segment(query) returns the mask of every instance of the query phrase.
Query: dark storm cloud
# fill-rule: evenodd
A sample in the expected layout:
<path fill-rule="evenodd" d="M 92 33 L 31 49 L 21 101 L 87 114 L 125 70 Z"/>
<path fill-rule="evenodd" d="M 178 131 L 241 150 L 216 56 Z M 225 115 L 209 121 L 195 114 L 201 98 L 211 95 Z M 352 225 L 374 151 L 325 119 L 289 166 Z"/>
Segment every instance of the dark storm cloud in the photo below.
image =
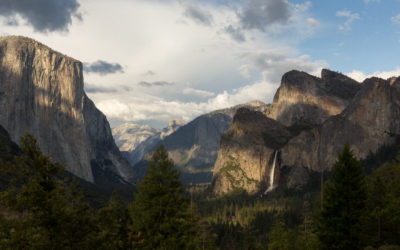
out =
<path fill-rule="evenodd" d="M 138 84 L 144 87 L 163 86 L 170 86 L 175 84 L 171 82 L 162 81 L 159 81 L 151 82 L 142 81 Z"/>
<path fill-rule="evenodd" d="M 286 23 L 290 17 L 290 6 L 287 0 L 249 0 L 247 8 L 240 14 L 240 18 L 242 26 L 245 29 L 251 30 L 252 29 L 257 29 L 264 32 L 269 25 L 277 23 Z"/>
<path fill-rule="evenodd" d="M 231 36 L 232 39 L 238 42 L 244 42 L 246 41 L 245 36 L 243 32 L 240 28 L 236 28 L 231 25 L 230 25 L 226 27 L 225 27 L 224 31 Z"/>
<path fill-rule="evenodd" d="M 79 4 L 76 0 L 0 0 L 0 15 L 10 20 L 9 24 L 13 25 L 17 24 L 15 17 L 18 16 L 22 18 L 38 32 L 68 31 L 68 27 L 72 22 L 72 18 L 75 17 L 81 19 L 80 13 L 78 12 Z"/>
<path fill-rule="evenodd" d="M 197 6 L 193 5 L 186 5 L 185 7 L 184 16 L 185 16 L 191 19 L 200 24 L 208 26 L 212 26 L 211 25 L 213 21 L 213 18 L 211 14 L 203 10 Z"/>
<path fill-rule="evenodd" d="M 83 64 L 83 68 L 84 72 L 89 73 L 94 73 L 98 74 L 103 75 L 118 73 L 124 73 L 123 68 L 120 64 L 116 63 L 110 63 L 102 60 L 98 60 L 98 61 L 91 63 L 85 63 Z"/>

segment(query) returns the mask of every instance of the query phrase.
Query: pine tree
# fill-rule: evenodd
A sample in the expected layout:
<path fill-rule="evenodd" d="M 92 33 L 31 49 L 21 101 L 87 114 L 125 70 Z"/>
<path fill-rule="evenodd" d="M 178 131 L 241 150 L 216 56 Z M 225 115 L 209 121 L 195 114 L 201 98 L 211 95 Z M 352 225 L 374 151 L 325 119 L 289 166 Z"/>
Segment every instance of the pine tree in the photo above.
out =
<path fill-rule="evenodd" d="M 168 158 L 168 154 L 162 145 L 158 147 L 153 155 L 141 184 L 138 184 L 138 192 L 134 197 L 134 201 L 130 208 L 130 213 L 133 223 L 134 235 L 138 235 L 133 247 L 141 249 L 195 249 L 198 245 L 198 233 L 196 229 L 196 222 L 191 215 L 188 209 L 188 201 L 184 196 L 184 189 L 179 178 L 179 172 L 174 167 L 173 162 Z"/>
<path fill-rule="evenodd" d="M 96 220 L 99 232 L 96 240 L 97 244 L 96 249 L 128 249 L 129 245 L 128 230 L 129 221 L 129 217 L 126 205 L 119 195 L 114 191 L 110 199 L 109 198 L 108 206 L 101 209 L 97 212 Z"/>
<path fill-rule="evenodd" d="M 339 249 L 343 250 L 350 249 L 359 249 L 361 244 L 360 239 L 360 219 L 365 208 L 366 190 L 365 177 L 359 161 L 354 156 L 347 142 L 343 149 L 339 154 L 332 173 L 331 180 L 324 186 L 324 197 L 323 208 L 320 216 L 318 228 L 318 237 L 321 243 L 323 249 Z"/>
<path fill-rule="evenodd" d="M 68 187 L 69 183 L 61 177 L 64 167 L 60 164 L 52 162 L 49 156 L 43 155 L 35 139 L 30 134 L 21 138 L 21 147 L 23 155 L 16 158 L 14 162 L 10 162 L 2 165 L 2 169 L 11 179 L 10 187 L 0 193 L 0 198 L 2 213 L 7 215 L 0 219 L 1 241 L 0 239 L 0 249 L 90 249 L 92 228 L 91 220 L 92 212 L 87 203 L 83 202 L 83 195 L 79 190 Z"/>

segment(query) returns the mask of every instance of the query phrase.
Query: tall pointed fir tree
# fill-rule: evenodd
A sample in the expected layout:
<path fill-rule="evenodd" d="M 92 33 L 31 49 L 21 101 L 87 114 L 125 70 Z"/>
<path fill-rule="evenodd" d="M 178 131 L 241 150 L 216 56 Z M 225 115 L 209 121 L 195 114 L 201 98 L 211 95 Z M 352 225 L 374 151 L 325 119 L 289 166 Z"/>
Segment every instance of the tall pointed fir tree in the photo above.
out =
<path fill-rule="evenodd" d="M 133 245 L 134 248 L 143 249 L 196 249 L 198 246 L 198 233 L 196 229 L 196 222 L 191 215 L 188 208 L 188 201 L 184 196 L 184 189 L 179 177 L 179 172 L 175 169 L 172 161 L 168 157 L 168 153 L 161 144 L 155 151 L 147 168 L 147 173 L 140 184 L 138 184 L 138 191 L 130 208 L 130 213 L 133 223 L 133 235 L 136 235 Z"/>
<path fill-rule="evenodd" d="M 327 182 L 324 188 L 324 200 L 318 227 L 318 236 L 322 249 L 339 249 L 343 250 L 352 249 L 360 249 L 361 245 L 360 238 L 360 219 L 365 208 L 366 190 L 365 176 L 360 163 L 354 156 L 347 142 L 343 149 L 339 154 L 332 173 L 331 180 Z"/>
<path fill-rule="evenodd" d="M 60 164 L 52 162 L 49 156 L 43 155 L 34 137 L 28 134 L 21 138 L 21 149 L 23 154 L 11 162 L 0 164 L 1 169 L 10 181 L 8 187 L 0 193 L 0 206 L 1 210 L 0 217 L 4 214 L 8 215 L 0 219 L 0 249 L 91 249 L 93 237 L 92 211 L 88 204 L 84 202 L 82 192 L 72 183 L 63 178 L 64 167 Z"/>

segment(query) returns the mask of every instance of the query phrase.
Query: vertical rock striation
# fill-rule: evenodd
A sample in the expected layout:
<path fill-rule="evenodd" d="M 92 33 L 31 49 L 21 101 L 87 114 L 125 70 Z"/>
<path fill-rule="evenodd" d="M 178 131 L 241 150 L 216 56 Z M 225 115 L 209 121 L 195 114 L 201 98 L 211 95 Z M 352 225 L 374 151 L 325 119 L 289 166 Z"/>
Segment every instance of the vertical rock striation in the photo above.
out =
<path fill-rule="evenodd" d="M 304 168 L 295 169 L 289 178 L 291 187 L 304 180 L 297 180 L 307 175 L 306 168 L 312 168 L 308 161 L 313 161 L 315 156 L 315 145 L 311 136 L 300 139 L 296 137 L 300 133 L 327 123 L 331 117 L 340 114 L 349 104 L 360 89 L 362 85 L 355 81 L 339 73 L 324 69 L 321 73 L 321 79 L 303 72 L 293 70 L 283 75 L 281 84 L 276 93 L 272 105 L 263 114 L 258 113 L 238 111 L 232 124 L 228 131 L 223 134 L 217 160 L 214 167 L 213 176 L 213 189 L 216 194 L 226 193 L 236 188 L 240 188 L 252 193 L 267 190 L 273 182 L 277 184 L 280 170 L 279 166 L 290 163 L 297 167 L 301 158 Z M 275 171 L 272 171 L 275 153 L 279 151 Z M 289 151 L 285 146 L 288 142 L 291 146 Z M 296 152 L 295 157 L 289 154 Z M 321 157 L 327 155 L 322 153 Z M 286 150 L 281 151 L 282 147 Z"/>
<path fill-rule="evenodd" d="M 131 179 L 133 174 L 130 165 L 121 155 L 114 142 L 108 122 L 105 117 L 85 94 L 83 88 L 82 63 L 52 50 L 44 45 L 28 38 L 11 36 L 0 38 L 0 123 L 9 132 L 12 139 L 17 142 L 27 131 L 36 137 L 43 152 L 52 156 L 54 160 L 65 164 L 68 170 L 77 176 L 91 182 L 95 182 L 92 170 L 94 165 L 111 171 L 127 180 Z"/>
<path fill-rule="evenodd" d="M 289 130 L 278 122 L 265 116 L 262 112 L 254 111 L 245 108 L 241 108 L 237 112 L 229 129 L 223 133 L 217 159 L 214 166 L 213 175 L 213 189 L 215 194 L 221 194 L 229 192 L 235 189 L 243 189 L 251 193 L 255 193 L 261 189 L 265 190 L 270 186 L 273 179 L 269 176 L 271 172 L 276 172 L 273 178 L 276 178 L 279 173 L 279 167 L 272 171 L 276 150 L 285 145 L 288 139 L 292 136 Z M 279 163 L 279 157 L 276 158 L 276 163 Z"/>
<path fill-rule="evenodd" d="M 318 127 L 303 132 L 298 136 L 292 139 L 282 150 L 282 160 L 285 165 L 292 166 L 305 167 L 316 171 L 327 170 L 331 169 L 337 157 L 338 152 L 342 149 L 345 142 L 349 142 L 356 157 L 361 158 L 366 157 L 369 152 L 374 152 L 381 146 L 385 144 L 392 144 L 400 134 L 400 89 L 400 78 L 394 78 L 386 80 L 375 78 L 371 78 L 364 81 L 362 89 L 357 94 L 349 105 L 341 114 L 331 117 Z"/>
<path fill-rule="evenodd" d="M 342 74 L 325 69 L 321 70 L 321 78 L 316 77 L 303 72 L 293 70 L 284 74 L 281 81 L 281 84 L 274 97 L 271 107 L 267 113 L 267 116 L 280 122 L 285 126 L 300 125 L 308 125 L 312 126 L 320 124 L 331 116 L 341 113 L 343 109 L 345 109 L 362 85 Z"/>

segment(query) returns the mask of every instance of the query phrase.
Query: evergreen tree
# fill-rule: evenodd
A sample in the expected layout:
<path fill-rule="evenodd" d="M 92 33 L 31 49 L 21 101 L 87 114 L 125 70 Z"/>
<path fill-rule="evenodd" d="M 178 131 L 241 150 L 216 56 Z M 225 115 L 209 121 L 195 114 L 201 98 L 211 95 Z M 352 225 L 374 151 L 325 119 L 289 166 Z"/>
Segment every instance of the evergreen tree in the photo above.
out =
<path fill-rule="evenodd" d="M 21 148 L 24 154 L 13 161 L 1 166 L 3 171 L 8 175 L 11 180 L 10 186 L 0 193 L 0 198 L 2 213 L 6 215 L 0 219 L 1 238 L 0 243 L 0 249 L 90 249 L 92 236 L 92 212 L 87 203 L 83 202 L 82 192 L 75 188 L 69 188 L 69 183 L 60 176 L 65 168 L 60 164 L 52 163 L 49 156 L 43 155 L 39 148 L 35 139 L 30 134 L 21 138 Z"/>
<path fill-rule="evenodd" d="M 367 207 L 363 222 L 363 226 L 364 240 L 368 245 L 378 247 L 385 244 L 389 244 L 400 245 L 400 154 L 397 161 L 382 166 L 375 170 L 369 178 Z"/>
<path fill-rule="evenodd" d="M 361 244 L 360 239 L 360 219 L 365 208 L 366 192 L 365 177 L 359 161 L 354 156 L 347 142 L 343 149 L 339 154 L 332 173 L 331 180 L 324 186 L 324 195 L 323 208 L 319 219 L 318 232 L 318 237 L 321 243 L 323 249 L 339 249 L 343 250 L 350 249 L 359 249 Z"/>
<path fill-rule="evenodd" d="M 184 189 L 179 179 L 179 172 L 175 170 L 173 162 L 168 157 L 168 153 L 161 144 L 156 150 L 152 157 L 147 169 L 147 173 L 144 177 L 141 184 L 138 184 L 138 191 L 130 208 L 130 213 L 133 223 L 133 235 L 137 235 L 135 242 L 133 247 L 141 249 L 195 249 L 198 245 L 198 233 L 196 230 L 196 222 L 194 218 L 190 213 L 188 209 L 188 201 L 184 196 Z"/>
<path fill-rule="evenodd" d="M 128 211 L 124 202 L 119 195 L 114 191 L 108 203 L 108 206 L 99 210 L 97 214 L 96 219 L 97 225 L 99 230 L 96 242 L 97 244 L 96 249 L 128 249 L 129 245 L 128 231 L 129 219 Z"/>

